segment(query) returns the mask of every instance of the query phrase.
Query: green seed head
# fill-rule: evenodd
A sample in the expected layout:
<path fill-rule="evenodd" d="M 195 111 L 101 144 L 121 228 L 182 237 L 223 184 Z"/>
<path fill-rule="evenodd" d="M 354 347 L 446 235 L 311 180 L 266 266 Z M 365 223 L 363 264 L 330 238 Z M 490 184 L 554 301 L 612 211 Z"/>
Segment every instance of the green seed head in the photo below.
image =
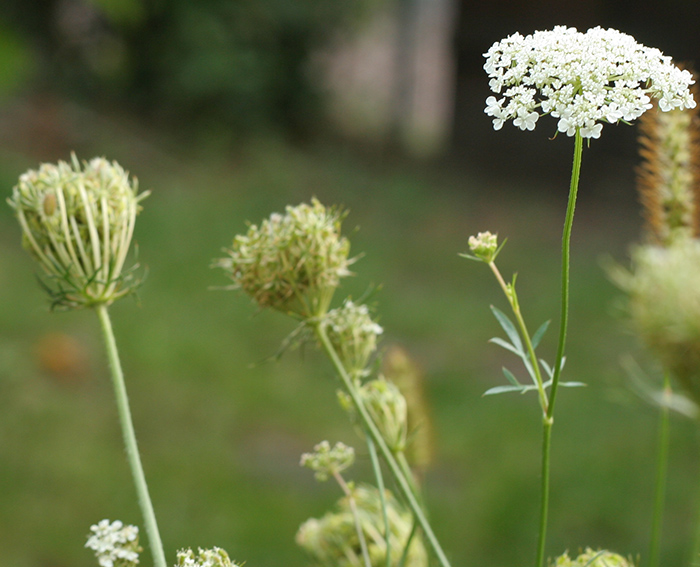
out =
<path fill-rule="evenodd" d="M 148 193 L 138 194 L 137 183 L 115 162 L 109 162 L 102 158 L 95 158 L 81 165 L 73 154 L 71 163 L 42 164 L 38 170 L 30 170 L 21 175 L 8 202 L 13 209 L 22 229 L 23 245 L 40 264 L 47 277 L 44 282 L 55 308 L 77 308 L 108 304 L 132 291 L 137 283 L 130 268 L 125 270 L 127 256 L 133 233 L 136 216 L 140 210 L 140 202 Z"/>

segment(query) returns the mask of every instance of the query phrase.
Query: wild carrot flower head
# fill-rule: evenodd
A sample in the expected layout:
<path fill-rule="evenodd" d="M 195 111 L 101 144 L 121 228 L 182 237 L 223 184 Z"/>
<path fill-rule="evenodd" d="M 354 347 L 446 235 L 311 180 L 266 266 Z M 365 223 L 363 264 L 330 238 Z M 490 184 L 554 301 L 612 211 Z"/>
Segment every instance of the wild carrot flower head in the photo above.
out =
<path fill-rule="evenodd" d="M 339 473 L 348 468 L 354 463 L 355 453 L 353 448 L 340 442 L 337 443 L 331 448 L 329 441 L 324 441 L 314 446 L 314 452 L 302 454 L 300 464 L 314 471 L 316 479 L 320 481 L 325 481 L 332 475 Z"/>
<path fill-rule="evenodd" d="M 558 119 L 558 130 L 572 137 L 578 129 L 584 138 L 599 138 L 604 122 L 612 123 L 633 121 L 651 107 L 650 97 L 659 98 L 659 109 L 666 111 L 676 108 L 692 108 L 696 105 L 688 88 L 694 81 L 690 73 L 673 65 L 670 58 L 657 49 L 646 47 L 636 42 L 633 37 L 613 29 L 591 28 L 585 34 L 564 26 L 558 26 L 549 31 L 537 31 L 527 36 L 516 33 L 495 44 L 484 54 L 486 61 L 484 68 L 491 79 L 490 88 L 497 96 L 487 97 L 485 113 L 493 117 L 494 129 L 499 130 L 508 119 L 522 130 L 533 130 L 539 117 L 547 113 Z"/>
<path fill-rule="evenodd" d="M 184 549 L 177 552 L 177 562 L 176 567 L 238 567 L 238 565 L 230 559 L 228 553 L 221 548 L 215 547 L 211 549 L 199 549 L 197 553 L 190 549 Z"/>
<path fill-rule="evenodd" d="M 139 545 L 139 531 L 136 526 L 125 525 L 120 521 L 111 522 L 106 519 L 92 526 L 90 535 L 85 546 L 94 551 L 100 567 L 135 567 L 139 562 L 139 553 L 142 549 Z"/>
<path fill-rule="evenodd" d="M 309 204 L 302 204 L 295 207 L 288 206 L 284 215 L 275 213 L 258 225 L 251 225 L 246 235 L 236 236 L 226 258 L 218 260 L 215 265 L 226 270 L 236 286 L 251 296 L 263 308 L 268 307 L 306 319 L 324 315 L 328 310 L 333 295 L 342 277 L 350 274 L 348 268 L 352 261 L 348 257 L 350 245 L 348 240 L 340 235 L 341 222 L 344 216 L 338 209 L 326 207 L 315 199 Z"/>
<path fill-rule="evenodd" d="M 346 369 L 350 375 L 358 380 L 366 375 L 366 366 L 371 356 L 377 348 L 377 339 L 383 332 L 382 327 L 372 320 L 368 306 L 361 304 L 357 304 L 347 298 L 341 307 L 329 311 L 324 320 L 329 339 Z"/>
<path fill-rule="evenodd" d="M 130 180 L 127 172 L 115 162 L 109 162 L 102 158 L 96 158 L 81 165 L 73 154 L 72 163 L 44 164 L 37 170 L 30 170 L 21 175 L 8 203 L 14 210 L 23 232 L 23 245 L 39 262 L 48 277 L 45 286 L 53 300 L 53 307 L 72 308 L 108 304 L 132 291 L 136 283 L 131 272 L 123 270 L 133 233 L 136 216 L 140 210 L 140 202 L 148 193 L 138 194 L 136 179 Z"/>
<path fill-rule="evenodd" d="M 360 528 L 364 534 L 372 567 L 383 567 L 387 566 L 386 553 L 386 542 L 384 532 L 384 518 L 379 490 L 371 486 L 360 486 L 353 489 L 352 494 L 341 499 L 338 503 L 336 511 L 330 512 L 319 519 L 313 518 L 306 521 L 299 529 L 296 536 L 297 543 L 308 552 L 314 567 L 364 567 L 364 562 L 360 553 L 360 546 L 350 498 L 354 499 L 359 519 Z M 402 551 L 407 544 L 413 530 L 413 517 L 390 493 L 385 491 L 386 511 L 389 524 L 389 536 L 392 567 L 398 567 L 402 561 Z M 407 567 L 423 567 L 428 564 L 426 551 L 420 536 L 414 535 L 403 563 Z"/>

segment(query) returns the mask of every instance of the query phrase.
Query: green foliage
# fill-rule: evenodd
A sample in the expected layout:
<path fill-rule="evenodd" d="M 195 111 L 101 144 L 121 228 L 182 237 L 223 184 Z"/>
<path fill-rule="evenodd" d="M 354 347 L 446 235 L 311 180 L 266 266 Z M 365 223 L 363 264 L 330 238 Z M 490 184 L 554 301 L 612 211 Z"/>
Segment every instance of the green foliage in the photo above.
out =
<path fill-rule="evenodd" d="M 5 74 L 17 81 L 27 67 L 27 52 L 20 47 L 26 42 L 33 44 L 41 84 L 94 104 L 110 104 L 170 124 L 179 132 L 206 127 L 228 133 L 228 137 L 242 137 L 254 127 L 301 132 L 310 130 L 319 117 L 320 92 L 310 68 L 312 52 L 322 46 L 360 11 L 363 3 L 316 0 L 297 2 L 286 0 L 181 0 L 158 1 L 140 0 L 91 0 L 85 3 L 49 0 L 35 6 L 18 0 L 9 0 L 5 13 L 9 30 L 0 27 L 0 63 L 10 61 L 9 65 L 0 65 L 0 91 Z"/>

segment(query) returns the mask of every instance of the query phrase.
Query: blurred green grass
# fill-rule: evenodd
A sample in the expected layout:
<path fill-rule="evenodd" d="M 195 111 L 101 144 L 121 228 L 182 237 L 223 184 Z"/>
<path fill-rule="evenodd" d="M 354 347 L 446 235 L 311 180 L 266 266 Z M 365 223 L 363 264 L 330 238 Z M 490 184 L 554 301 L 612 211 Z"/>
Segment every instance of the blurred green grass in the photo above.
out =
<path fill-rule="evenodd" d="M 344 227 L 361 259 L 339 293 L 360 296 L 369 286 L 382 285 L 376 296 L 385 345 L 401 344 L 421 367 L 435 428 L 436 459 L 425 483 L 434 526 L 455 565 L 500 566 L 532 563 L 538 518 L 540 427 L 535 398 L 515 395 L 481 398 L 483 391 L 504 381 L 500 369 L 504 364 L 519 373 L 515 359 L 486 341 L 500 331 L 487 306 L 505 304 L 486 267 L 458 258 L 470 234 L 488 229 L 510 239 L 498 262 L 504 274 L 519 273 L 519 297 L 531 327 L 558 315 L 559 233 L 567 194 L 528 182 L 514 189 L 509 183 L 420 164 L 363 158 L 334 144 L 298 149 L 273 139 L 252 143 L 235 155 L 203 151 L 182 159 L 136 151 L 127 139 L 106 136 L 85 146 L 120 162 L 152 190 L 136 229 L 140 260 L 149 270 L 137 302 L 124 300 L 111 308 L 142 455 L 169 561 L 179 547 L 223 546 L 237 559 L 255 567 L 307 564 L 294 542 L 296 527 L 309 516 L 323 514 L 339 495 L 333 486 L 318 485 L 298 464 L 299 455 L 324 438 L 362 445 L 335 404 L 335 384 L 329 364 L 312 348 L 287 353 L 278 361 L 267 360 L 294 325 L 277 314 L 259 313 L 245 296 L 213 288 L 228 285 L 222 273 L 208 266 L 246 225 L 313 196 L 351 210 Z M 0 564 L 18 567 L 88 567 L 95 562 L 83 545 L 90 525 L 104 517 L 140 523 L 116 418 L 96 317 L 90 312 L 48 314 L 47 302 L 35 280 L 35 266 L 19 246 L 19 230 L 7 206 L 0 209 L 0 528 Z M 601 255 L 624 260 L 625 250 L 638 233 L 638 211 L 586 199 L 585 158 L 581 202 L 574 229 L 571 321 L 566 378 L 587 382 L 588 388 L 562 391 L 554 430 L 552 504 L 548 552 L 556 554 L 591 544 L 626 553 L 646 553 L 651 506 L 656 413 L 629 394 L 618 356 L 637 347 L 611 312 L 617 293 L 600 268 Z M 664 558 L 679 565 L 688 550 L 696 504 L 697 454 L 692 424 L 675 419 Z M 47 336 L 66 334 L 80 345 L 85 369 L 63 380 L 43 368 L 39 354 Z M 7 148 L 0 148 L 0 179 L 8 194 L 18 174 L 38 163 Z M 556 333 L 551 331 L 539 350 L 551 361 Z M 362 450 L 357 477 L 367 472 Z"/>

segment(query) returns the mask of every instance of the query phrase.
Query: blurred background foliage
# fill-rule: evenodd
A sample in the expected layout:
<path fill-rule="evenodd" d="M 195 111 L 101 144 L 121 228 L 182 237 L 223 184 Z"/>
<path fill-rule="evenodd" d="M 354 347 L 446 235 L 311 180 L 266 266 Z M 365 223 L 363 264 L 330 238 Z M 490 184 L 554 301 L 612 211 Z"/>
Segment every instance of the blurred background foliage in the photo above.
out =
<path fill-rule="evenodd" d="M 152 192 L 136 227 L 140 260 L 150 271 L 137 302 L 122 301 L 112 309 L 143 456 L 169 559 L 178 547 L 219 545 L 252 567 L 307 564 L 292 538 L 305 518 L 322 515 L 340 494 L 333 486 L 318 485 L 298 464 L 299 455 L 324 438 L 361 445 L 334 402 L 336 386 L 329 366 L 312 347 L 269 361 L 292 326 L 279 315 L 257 312 L 245 297 L 214 289 L 228 282 L 208 265 L 248 222 L 313 197 L 348 207 L 347 232 L 361 258 L 340 294 L 359 296 L 374 285 L 386 352 L 399 345 L 415 363 L 432 420 L 433 460 L 424 480 L 432 518 L 454 565 L 525 565 L 534 557 L 539 491 L 539 420 L 535 400 L 514 395 L 481 399 L 482 392 L 503 382 L 501 366 L 519 371 L 508 354 L 486 341 L 500 331 L 487 305 L 505 305 L 486 268 L 457 258 L 476 231 L 493 230 L 510 240 L 499 259 L 503 274 L 519 273 L 519 297 L 531 326 L 557 316 L 558 255 L 572 144 L 544 124 L 534 132 L 494 131 L 482 111 L 487 88 L 480 54 L 503 35 L 562 24 L 614 26 L 689 62 L 697 56 L 696 1 L 562 3 L 545 0 L 502 4 L 440 0 L 365 0 L 353 3 L 333 0 L 4 0 L 0 20 L 0 181 L 8 195 L 20 173 L 44 161 L 101 155 L 118 160 Z M 0 565 L 19 567 L 89 567 L 95 561 L 82 546 L 90 525 L 104 517 L 140 522 L 121 442 L 96 319 L 90 312 L 50 314 L 8 206 L 0 209 Z M 619 294 L 603 273 L 601 257 L 625 261 L 629 245 L 640 238 L 640 215 L 634 192 L 635 128 L 606 126 L 603 137 L 585 150 L 580 200 L 573 240 L 572 313 L 566 379 L 586 381 L 587 389 L 562 391 L 554 438 L 550 553 L 592 545 L 634 554 L 647 551 L 657 412 L 634 396 L 620 364 L 620 355 L 633 352 L 654 381 L 656 371 L 619 319 Z M 694 423 L 675 419 L 664 556 L 667 565 L 685 565 L 697 509 L 698 450 Z M 543 341 L 541 355 L 552 360 L 555 332 Z M 368 458 L 361 452 L 355 478 L 365 477 Z"/>

